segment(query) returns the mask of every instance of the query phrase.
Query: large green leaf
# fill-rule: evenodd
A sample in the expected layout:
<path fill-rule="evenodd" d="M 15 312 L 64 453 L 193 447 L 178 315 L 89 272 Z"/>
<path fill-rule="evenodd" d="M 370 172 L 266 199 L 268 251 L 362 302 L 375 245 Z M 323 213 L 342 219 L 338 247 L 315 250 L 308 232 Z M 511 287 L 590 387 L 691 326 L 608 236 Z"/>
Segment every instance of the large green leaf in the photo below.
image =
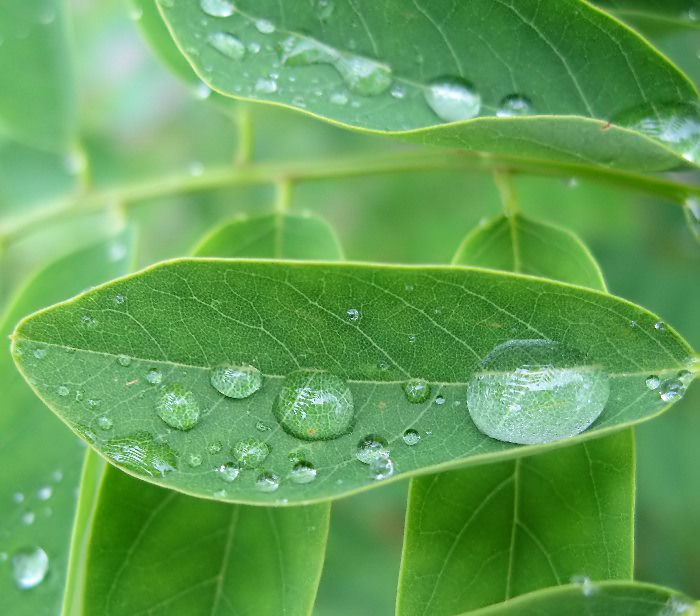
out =
<path fill-rule="evenodd" d="M 395 133 L 412 140 L 540 158 L 644 169 L 661 169 L 681 165 L 684 157 L 697 161 L 700 130 L 694 88 L 680 72 L 632 30 L 580 0 L 564 0 L 543 9 L 537 0 L 495 3 L 489 0 L 456 3 L 445 0 L 407 4 L 399 0 L 359 7 L 347 1 L 296 2 L 293 8 L 270 0 L 206 0 L 186 2 L 160 1 L 160 9 L 177 43 L 200 77 L 214 89 L 231 96 L 292 106 L 334 122 L 359 129 Z M 680 114 L 690 130 L 682 135 L 658 127 L 673 122 Z M 608 124 L 611 120 L 624 126 L 640 127 L 656 140 Z M 495 117 L 529 112 L 533 117 Z M 676 150 L 674 155 L 657 138 Z"/>
<path fill-rule="evenodd" d="M 0 74 L 5 85 L 3 94 L 0 98 L 0 126 L 18 140 L 41 149 L 65 151 L 75 137 L 76 101 L 63 1 L 59 0 L 45 0 L 41 2 L 27 2 L 23 0 L 5 0 L 0 7 L 0 38 L 2 45 L 0 56 Z"/>
<path fill-rule="evenodd" d="M 8 559 L 0 564 L 0 613 L 16 616 L 58 613 L 61 604 L 68 552 L 68 544 L 75 506 L 75 493 L 84 449 L 79 441 L 46 409 L 16 371 L 7 348 L 0 353 L 0 380 L 4 386 L 0 408 L 0 454 L 9 464 L 0 481 L 0 552 Z M 18 318 L 40 307 L 60 300 L 100 282 L 128 272 L 129 233 L 122 233 L 111 239 L 80 250 L 56 261 L 37 274 L 19 294 L 2 320 L 0 334 L 5 340 Z M 39 547 L 48 555 L 49 567 L 47 578 L 35 588 L 23 590 L 17 587 L 12 575 L 12 559 L 21 549 Z"/>
<path fill-rule="evenodd" d="M 584 583 L 553 588 L 531 593 L 500 604 L 469 612 L 469 616 L 652 616 L 693 616 L 700 605 L 692 600 L 672 590 L 658 586 L 636 582 L 620 582 L 616 581 L 597 584 Z"/>
<path fill-rule="evenodd" d="M 15 360 L 40 397 L 93 446 L 132 473 L 185 492 L 239 502 L 312 502 L 377 485 L 366 465 L 354 458 L 358 440 L 375 434 L 389 441 L 396 477 L 535 453 L 541 447 L 520 447 L 486 437 L 470 421 L 463 403 L 465 388 L 481 361 L 498 345 L 512 340 L 549 339 L 578 350 L 586 358 L 564 365 L 589 374 L 593 365 L 608 373 L 611 393 L 604 413 L 583 437 L 603 435 L 659 413 L 668 404 L 644 383 L 651 373 L 672 384 L 692 353 L 675 332 L 645 310 L 606 294 L 533 278 L 460 267 L 418 267 L 241 260 L 182 259 L 164 263 L 93 290 L 23 321 L 14 333 Z M 272 408 L 286 375 L 299 369 L 328 370 L 337 376 L 318 385 L 323 389 L 348 381 L 356 412 L 351 432 L 332 440 L 301 441 L 278 427 Z M 272 451 L 262 466 L 282 479 L 279 489 L 269 494 L 255 488 L 259 471 L 245 471 L 229 485 L 211 468 L 235 460 L 230 448 L 248 438 L 266 441 Z M 212 369 L 226 362 L 254 364 L 263 373 L 264 387 L 242 401 L 224 397 L 210 385 Z M 300 456 L 316 466 L 318 479 L 302 486 L 286 479 L 292 467 L 288 455 L 302 446 Z M 401 384 L 416 376 L 432 384 L 432 395 L 422 405 L 407 402 Z M 172 430 L 155 412 L 167 417 L 170 409 L 191 411 L 169 421 L 182 427 L 197 417 L 194 398 L 203 418 L 192 431 Z M 59 395 L 58 387 L 85 390 L 84 400 L 79 403 Z M 347 421 L 349 394 L 338 390 L 336 411 Z M 418 446 L 406 446 L 401 437 L 409 427 L 424 436 Z M 318 425 L 319 436 L 347 429 L 334 425 Z M 202 456 L 203 465 L 190 467 L 191 456 Z M 277 414 L 290 410 L 283 404 Z"/>

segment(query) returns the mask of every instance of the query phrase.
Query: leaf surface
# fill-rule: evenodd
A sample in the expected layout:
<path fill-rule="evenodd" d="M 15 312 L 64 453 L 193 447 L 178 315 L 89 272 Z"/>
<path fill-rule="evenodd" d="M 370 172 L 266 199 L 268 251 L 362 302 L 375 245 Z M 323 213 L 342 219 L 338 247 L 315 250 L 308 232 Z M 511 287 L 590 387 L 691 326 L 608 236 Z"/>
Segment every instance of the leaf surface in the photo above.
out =
<path fill-rule="evenodd" d="M 0 482 L 0 552 L 7 554 L 8 560 L 0 563 L 0 613 L 18 616 L 59 613 L 66 573 L 69 539 L 75 508 L 75 496 L 84 450 L 79 441 L 50 413 L 18 374 L 6 346 L 0 354 L 0 379 L 3 385 L 3 396 L 0 405 L 0 455 L 11 463 L 11 472 L 4 473 Z M 53 303 L 105 280 L 124 274 L 128 269 L 125 256 L 129 253 L 130 237 L 128 233 L 122 233 L 109 240 L 85 248 L 56 261 L 37 274 L 18 295 L 2 319 L 0 334 L 5 340 L 17 319 L 41 306 Z M 19 590 L 13 579 L 11 565 L 13 557 L 18 550 L 36 546 L 42 548 L 49 558 L 49 571 L 45 580 L 32 590 Z"/>
<path fill-rule="evenodd" d="M 534 453 L 547 447 L 514 445 L 485 437 L 471 422 L 463 403 L 466 387 L 480 363 L 495 346 L 511 340 L 549 339 L 576 349 L 607 373 L 611 392 L 603 414 L 588 432 L 570 441 L 606 434 L 658 414 L 668 404 L 644 384 L 649 373 L 668 380 L 685 368 L 692 352 L 670 327 L 654 327 L 659 318 L 623 300 L 590 290 L 523 276 L 459 267 L 420 267 L 243 260 L 184 259 L 166 262 L 99 288 L 24 320 L 13 334 L 16 362 L 42 399 L 98 450 L 145 479 L 189 493 L 241 502 L 311 502 L 378 485 L 355 455 L 359 439 L 375 434 L 387 440 L 395 466 L 394 478 Z M 331 440 L 301 440 L 279 427 L 272 409 L 286 375 L 301 369 L 330 371 L 321 387 L 331 387 L 343 400 L 344 411 L 351 394 L 355 413 L 349 432 Z M 210 383 L 213 368 L 227 362 L 252 364 L 263 373 L 263 389 L 244 399 L 225 398 Z M 257 471 L 245 470 L 229 487 L 212 468 L 231 460 L 233 446 L 247 438 L 265 441 L 272 451 Z M 170 428 L 159 416 L 155 404 L 174 387 L 199 407 L 201 419 L 190 431 Z M 319 473 L 315 481 L 302 486 L 288 481 L 290 453 L 300 448 Z M 433 393 L 423 404 L 409 403 L 401 386 L 410 378 L 426 379 Z M 282 480 L 278 491 L 268 494 L 255 488 L 259 472 L 272 472 Z M 55 392 L 61 385 L 86 391 L 83 403 L 64 399 Z M 417 447 L 406 446 L 401 437 L 409 427 L 424 436 Z M 187 468 L 189 455 L 203 455 L 202 468 Z M 148 458 L 146 462 L 128 457 L 132 446 Z M 350 394 L 334 389 L 347 380 Z"/>
<path fill-rule="evenodd" d="M 73 72 L 69 51 L 68 36 L 63 1 L 53 0 L 37 3 L 20 0 L 6 0 L 0 7 L 0 37 L 3 42 L 0 58 L 0 73 L 8 89 L 0 99 L 0 126 L 17 140 L 41 149 L 65 151 L 75 137 L 76 107 Z"/>
<path fill-rule="evenodd" d="M 611 127 L 608 122 L 620 120 L 622 125 L 642 126 L 637 115 L 654 120 L 681 111 L 692 126 L 698 126 L 697 93 L 686 77 L 635 33 L 585 2 L 565 0 L 543 10 L 536 0 L 492 2 L 488 0 L 453 4 L 447 0 L 410 3 L 393 0 L 378 6 L 359 6 L 349 1 L 300 3 L 292 10 L 271 0 L 205 1 L 199 2 L 161 2 L 160 9 L 177 43 L 200 77 L 214 89 L 230 96 L 292 106 L 337 123 L 364 130 L 398 133 L 404 138 L 435 144 L 514 154 L 542 159 L 575 161 L 651 170 L 683 165 L 682 155 L 697 161 L 697 137 L 677 143 L 662 131 L 651 130 L 653 141 L 636 132 Z M 661 145 L 657 138 L 663 138 L 676 152 Z M 498 117 L 526 113 L 532 117 Z"/>

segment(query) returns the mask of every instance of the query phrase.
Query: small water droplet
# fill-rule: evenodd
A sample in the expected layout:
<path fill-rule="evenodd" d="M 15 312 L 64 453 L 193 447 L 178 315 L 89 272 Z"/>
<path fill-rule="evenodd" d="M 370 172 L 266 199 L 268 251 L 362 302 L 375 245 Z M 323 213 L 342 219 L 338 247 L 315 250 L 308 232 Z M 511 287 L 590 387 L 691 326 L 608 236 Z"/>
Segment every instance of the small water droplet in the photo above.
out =
<path fill-rule="evenodd" d="M 658 388 L 661 382 L 659 377 L 655 375 L 650 375 L 645 379 L 645 383 L 647 387 L 651 390 L 654 390 Z"/>
<path fill-rule="evenodd" d="M 98 326 L 98 321 L 94 318 L 86 314 L 81 317 L 81 325 L 88 329 L 94 329 Z"/>
<path fill-rule="evenodd" d="M 111 439 L 104 444 L 103 449 L 104 454 L 115 462 L 137 473 L 152 476 L 164 476 L 177 468 L 177 458 L 173 449 L 165 442 L 155 440 L 151 434 L 143 431 L 139 431 L 123 437 Z"/>
<path fill-rule="evenodd" d="M 38 490 L 37 494 L 38 500 L 46 501 L 50 499 L 53 493 L 52 487 L 48 486 L 43 486 Z"/>
<path fill-rule="evenodd" d="M 254 88 L 256 92 L 261 93 L 266 93 L 268 94 L 276 92 L 278 87 L 276 81 L 271 79 L 263 78 L 259 78 L 256 82 Z"/>
<path fill-rule="evenodd" d="M 23 502 L 25 498 L 24 494 L 20 492 L 16 492 L 12 494 L 12 499 L 14 503 L 19 504 Z"/>
<path fill-rule="evenodd" d="M 255 54 L 259 53 L 261 49 L 261 46 L 257 41 L 253 41 L 249 43 L 247 48 L 250 53 Z"/>
<path fill-rule="evenodd" d="M 411 344 L 415 343 L 417 338 L 416 337 L 416 336 L 412 334 L 407 336 L 407 341 Z"/>
<path fill-rule="evenodd" d="M 326 20 L 330 18 L 334 12 L 335 6 L 334 2 L 331 0 L 316 0 L 314 3 L 314 10 L 316 17 L 320 20 Z"/>
<path fill-rule="evenodd" d="M 187 460 L 190 467 L 195 468 L 200 466 L 203 460 L 201 455 L 194 453 L 190 453 Z"/>
<path fill-rule="evenodd" d="M 33 352 L 33 356 L 37 359 L 42 359 L 46 356 L 47 352 L 46 348 L 41 347 L 40 348 L 36 348 Z"/>
<path fill-rule="evenodd" d="M 200 161 L 191 161 L 188 165 L 188 173 L 193 177 L 199 177 L 203 175 L 204 171 L 204 165 Z"/>
<path fill-rule="evenodd" d="M 262 386 L 263 381 L 261 372 L 255 367 L 248 365 L 234 365 L 226 364 L 213 369 L 210 378 L 210 382 L 215 389 L 225 396 L 237 399 L 243 399 L 248 397 L 259 390 Z"/>
<path fill-rule="evenodd" d="M 20 589 L 26 589 L 33 588 L 40 584 L 45 578 L 49 568 L 49 558 L 45 551 L 39 547 L 32 547 L 18 550 L 12 557 L 11 562 L 12 572 L 15 583 Z"/>
<path fill-rule="evenodd" d="M 373 459 L 369 464 L 369 469 L 371 477 L 376 480 L 383 480 L 393 475 L 394 471 L 394 464 L 390 456 L 385 458 L 381 458 Z"/>
<path fill-rule="evenodd" d="M 658 331 L 662 332 L 666 331 L 666 326 L 664 322 L 659 321 L 654 324 L 654 329 L 656 329 Z"/>
<path fill-rule="evenodd" d="M 367 435 L 358 442 L 355 454 L 356 458 L 361 462 L 365 464 L 370 464 L 373 460 L 389 458 L 390 452 L 387 441 L 383 437 L 375 435 Z"/>
<path fill-rule="evenodd" d="M 384 372 L 388 370 L 390 365 L 386 362 L 384 361 L 380 361 L 377 363 L 377 367 L 380 371 Z"/>
<path fill-rule="evenodd" d="M 114 302 L 119 305 L 123 304 L 124 303 L 126 299 L 124 295 L 118 294 L 114 296 Z"/>
<path fill-rule="evenodd" d="M 97 424 L 100 429 L 105 430 L 110 430 L 113 426 L 113 421 L 109 418 L 105 416 L 100 416 L 97 420 Z"/>
<path fill-rule="evenodd" d="M 580 585 L 582 593 L 585 597 L 589 597 L 596 593 L 599 589 L 597 585 L 593 583 L 589 577 L 584 575 L 575 575 L 571 577 L 571 583 L 574 584 Z"/>
<path fill-rule="evenodd" d="M 240 473 L 240 469 L 233 462 L 229 462 L 219 466 L 216 470 L 217 470 L 219 478 L 225 482 L 230 483 L 237 479 Z"/>
<path fill-rule="evenodd" d="M 263 34 L 269 34 L 274 32 L 275 28 L 274 24 L 270 21 L 265 19 L 259 19 L 255 21 L 255 26 L 258 31 Z"/>
<path fill-rule="evenodd" d="M 260 467 L 268 456 L 270 452 L 270 448 L 268 444 L 257 439 L 249 438 L 240 441 L 235 444 L 231 451 L 234 460 L 242 469 L 250 469 Z"/>
<path fill-rule="evenodd" d="M 127 367 L 131 364 L 131 360 L 132 361 L 130 356 L 124 354 L 120 354 L 117 359 L 117 360 L 120 366 Z"/>
<path fill-rule="evenodd" d="M 667 379 L 660 384 L 657 391 L 661 400 L 665 402 L 671 402 L 680 399 L 685 393 L 687 386 L 680 378 L 674 378 L 672 379 Z"/>
<path fill-rule="evenodd" d="M 314 481 L 317 475 L 317 470 L 311 463 L 303 461 L 298 461 L 292 468 L 290 475 L 290 479 L 293 483 L 300 484 L 306 484 Z"/>
<path fill-rule="evenodd" d="M 445 402 L 446 401 L 444 396 L 440 394 L 441 395 L 437 395 L 434 401 L 435 404 L 438 405 L 443 405 Z"/>
<path fill-rule="evenodd" d="M 426 401 L 430 397 L 431 391 L 431 387 L 429 383 L 423 379 L 415 378 L 417 379 L 412 379 L 403 384 L 404 393 L 409 403 L 421 403 Z"/>
<path fill-rule="evenodd" d="M 200 411 L 198 402 L 194 394 L 177 383 L 162 386 L 155 402 L 155 410 L 159 417 L 167 424 L 173 428 L 184 431 L 190 430 L 198 423 L 200 416 Z"/>
<path fill-rule="evenodd" d="M 390 93 L 393 98 L 400 100 L 405 98 L 406 94 L 406 88 L 399 84 L 396 84 L 391 88 Z"/>
<path fill-rule="evenodd" d="M 275 474 L 268 472 L 264 472 L 259 474 L 255 482 L 255 487 L 260 491 L 266 493 L 270 493 L 276 491 L 279 487 L 280 483 L 279 478 Z"/>
<path fill-rule="evenodd" d="M 481 98 L 472 85 L 463 79 L 450 77 L 438 79 L 431 83 L 425 91 L 425 97 L 428 104 L 437 116 L 443 121 L 450 122 L 465 120 L 475 117 L 479 114 L 481 107 Z"/>
<path fill-rule="evenodd" d="M 419 432 L 413 429 L 407 429 L 404 433 L 402 437 L 403 440 L 406 445 L 413 446 L 417 444 L 420 440 L 420 436 Z"/>
<path fill-rule="evenodd" d="M 155 368 L 150 368 L 147 372 L 145 377 L 147 382 L 154 385 L 160 384 L 162 381 L 162 374 L 160 370 Z"/>
<path fill-rule="evenodd" d="M 27 511 L 22 514 L 21 519 L 22 523 L 25 525 L 30 525 L 34 523 L 36 517 L 34 512 L 32 511 Z"/>
<path fill-rule="evenodd" d="M 232 15 L 235 10 L 234 4 L 228 0 L 200 0 L 200 6 L 203 12 L 213 17 L 227 17 Z"/>
<path fill-rule="evenodd" d="M 348 385 L 338 377 L 326 371 L 300 370 L 287 376 L 276 399 L 273 411 L 275 416 L 284 430 L 292 435 L 305 440 L 324 440 L 336 438 L 349 431 L 355 416 L 353 397 Z"/>
<path fill-rule="evenodd" d="M 527 97 L 517 94 L 512 94 L 505 97 L 499 104 L 496 114 L 499 117 L 515 117 L 532 115 L 533 110 L 531 101 Z"/>
<path fill-rule="evenodd" d="M 388 66 L 379 63 L 373 60 L 359 56 L 339 55 L 333 64 L 343 79 L 346 85 L 351 91 L 364 96 L 375 96 L 384 92 L 392 85 L 392 73 Z"/>
<path fill-rule="evenodd" d="M 354 308 L 346 310 L 346 320 L 353 323 L 359 321 L 361 317 L 361 315 L 360 311 Z"/>
<path fill-rule="evenodd" d="M 63 478 L 63 473 L 61 469 L 57 469 L 52 473 L 51 477 L 54 482 L 57 483 L 61 482 Z"/>
<path fill-rule="evenodd" d="M 196 85 L 194 89 L 194 93 L 195 97 L 199 100 L 205 100 L 211 97 L 211 90 L 205 83 L 200 81 Z"/>
<path fill-rule="evenodd" d="M 262 421 L 258 421 L 255 426 L 258 431 L 262 432 L 266 432 L 271 431 L 272 427 L 268 424 Z"/>
<path fill-rule="evenodd" d="M 544 443 L 573 436 L 585 430 L 603 411 L 609 395 L 608 375 L 578 350 L 550 340 L 511 340 L 494 348 L 477 370 L 468 386 L 467 403 L 472 420 L 482 432 L 498 440 L 522 444 Z"/>
<path fill-rule="evenodd" d="M 238 38 L 227 32 L 216 32 L 208 34 L 207 41 L 209 45 L 225 56 L 231 59 L 238 60 L 243 58 L 245 54 L 245 46 Z"/>
<path fill-rule="evenodd" d="M 70 392 L 69 388 L 63 385 L 57 387 L 57 391 L 58 395 L 63 397 L 68 396 Z"/>
<path fill-rule="evenodd" d="M 349 100 L 348 95 L 344 92 L 333 92 L 330 97 L 330 101 L 331 103 L 339 106 L 343 106 L 347 104 Z"/>
<path fill-rule="evenodd" d="M 223 445 L 221 441 L 216 441 L 207 446 L 207 452 L 213 455 L 218 453 L 222 451 Z"/>
<path fill-rule="evenodd" d="M 99 408 L 101 404 L 101 400 L 99 399 L 88 399 L 86 402 L 87 406 L 92 410 L 95 410 Z"/>

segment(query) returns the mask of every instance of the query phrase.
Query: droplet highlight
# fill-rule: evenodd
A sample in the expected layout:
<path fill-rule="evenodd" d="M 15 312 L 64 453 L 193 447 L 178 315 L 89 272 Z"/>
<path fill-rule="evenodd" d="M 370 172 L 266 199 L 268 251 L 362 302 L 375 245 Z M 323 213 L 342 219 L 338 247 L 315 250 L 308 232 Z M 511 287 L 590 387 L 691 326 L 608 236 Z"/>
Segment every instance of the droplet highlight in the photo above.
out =
<path fill-rule="evenodd" d="M 223 395 L 231 398 L 240 399 L 247 398 L 257 391 L 262 387 L 263 379 L 261 372 L 255 367 L 248 365 L 234 365 L 226 364 L 218 367 L 212 370 L 210 380 L 212 386 Z"/>

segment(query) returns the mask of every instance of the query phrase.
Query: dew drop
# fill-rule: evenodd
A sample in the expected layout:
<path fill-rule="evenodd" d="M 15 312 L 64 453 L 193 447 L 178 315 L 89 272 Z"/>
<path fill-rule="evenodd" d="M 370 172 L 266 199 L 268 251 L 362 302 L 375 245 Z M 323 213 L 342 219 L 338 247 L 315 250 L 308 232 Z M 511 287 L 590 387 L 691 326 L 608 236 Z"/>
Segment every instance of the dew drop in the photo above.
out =
<path fill-rule="evenodd" d="M 684 395 L 687 388 L 687 383 L 681 378 L 675 377 L 677 378 L 668 379 L 662 382 L 659 386 L 657 391 L 661 400 L 665 402 L 671 402 L 679 400 Z"/>
<path fill-rule="evenodd" d="M 256 429 L 260 432 L 267 432 L 271 431 L 272 427 L 268 424 L 262 421 L 258 421 L 257 423 L 256 421 Z"/>
<path fill-rule="evenodd" d="M 661 332 L 665 332 L 666 330 L 666 326 L 664 322 L 659 321 L 654 324 L 654 329 Z"/>
<path fill-rule="evenodd" d="M 40 584 L 45 578 L 49 567 L 49 558 L 45 551 L 39 547 L 32 547 L 18 550 L 12 557 L 11 561 L 12 573 L 15 584 L 21 589 L 26 589 L 33 588 Z"/>
<path fill-rule="evenodd" d="M 589 577 L 584 575 L 575 575 L 571 577 L 571 583 L 575 584 L 580 586 L 582 594 L 586 597 L 590 597 L 596 593 L 599 589 L 597 585 L 593 583 Z"/>
<path fill-rule="evenodd" d="M 228 483 L 230 483 L 237 479 L 240 473 L 240 469 L 234 464 L 230 462 L 218 466 L 217 472 L 220 479 Z"/>
<path fill-rule="evenodd" d="M 365 464 L 370 464 L 373 460 L 389 458 L 390 452 L 387 441 L 383 437 L 375 435 L 367 435 L 358 442 L 355 454 L 356 458 L 361 462 Z"/>
<path fill-rule="evenodd" d="M 194 89 L 194 93 L 195 97 L 199 100 L 204 100 L 208 99 L 211 95 L 211 90 L 205 83 L 200 81 L 197 84 Z"/>
<path fill-rule="evenodd" d="M 86 402 L 87 406 L 92 410 L 95 410 L 99 408 L 101 404 L 101 400 L 99 399 L 88 399 Z"/>
<path fill-rule="evenodd" d="M 290 36 L 281 43 L 281 57 L 283 65 L 292 66 L 301 66 L 318 63 L 326 63 L 333 64 L 339 56 L 338 52 L 331 48 L 326 46 L 315 40 L 303 37 L 294 36 Z"/>
<path fill-rule="evenodd" d="M 253 54 L 255 54 L 259 53 L 261 49 L 261 45 L 257 42 L 253 41 L 248 44 L 248 51 Z"/>
<path fill-rule="evenodd" d="M 661 382 L 659 377 L 655 375 L 650 375 L 645 379 L 645 383 L 647 387 L 651 390 L 655 390 L 659 387 L 660 383 Z"/>
<path fill-rule="evenodd" d="M 70 392 L 69 388 L 63 385 L 57 387 L 57 394 L 62 397 L 68 396 Z"/>
<path fill-rule="evenodd" d="M 124 354 L 120 354 L 117 359 L 117 360 L 120 366 L 127 367 L 131 364 L 131 360 L 132 361 L 130 356 Z"/>
<path fill-rule="evenodd" d="M 16 492 L 12 494 L 12 499 L 14 503 L 19 504 L 23 502 L 25 498 L 24 494 L 20 492 Z"/>
<path fill-rule="evenodd" d="M 425 91 L 425 97 L 428 104 L 437 116 L 443 121 L 451 122 L 469 119 L 478 116 L 481 106 L 481 98 L 471 84 L 459 78 L 450 77 L 438 79 L 431 83 Z"/>
<path fill-rule="evenodd" d="M 263 34 L 269 34 L 275 32 L 275 27 L 273 23 L 268 20 L 264 19 L 259 19 L 255 21 L 255 26 L 258 31 Z"/>
<path fill-rule="evenodd" d="M 126 436 L 112 439 L 106 442 L 103 449 L 105 455 L 118 464 L 139 474 L 162 477 L 176 469 L 177 465 L 177 458 L 173 449 L 165 442 L 155 441 L 152 435 L 144 431 L 139 431 Z"/>
<path fill-rule="evenodd" d="M 46 348 L 41 347 L 40 348 L 36 348 L 33 352 L 33 356 L 37 359 L 42 359 L 46 356 L 47 352 Z"/>
<path fill-rule="evenodd" d="M 231 452 L 235 462 L 243 469 L 250 469 L 260 467 L 268 456 L 270 452 L 270 448 L 268 444 L 257 439 L 249 438 L 237 442 L 232 448 Z"/>
<path fill-rule="evenodd" d="M 51 478 L 55 483 L 58 483 L 62 481 L 63 477 L 63 473 L 61 469 L 57 469 L 52 473 Z"/>
<path fill-rule="evenodd" d="M 335 105 L 342 106 L 347 105 L 349 99 L 347 94 L 343 92 L 333 92 L 330 97 L 330 102 Z"/>
<path fill-rule="evenodd" d="M 681 615 L 690 616 L 695 616 L 695 611 L 691 602 L 679 597 L 670 597 L 659 614 L 659 616 L 677 616 Z"/>
<path fill-rule="evenodd" d="M 331 0 L 316 0 L 314 3 L 314 11 L 318 19 L 322 20 L 326 20 L 330 18 L 334 12 L 335 6 L 334 2 Z"/>
<path fill-rule="evenodd" d="M 270 94 L 276 92 L 278 88 L 276 80 L 265 78 L 259 78 L 256 82 L 254 88 L 256 92 L 261 93 L 265 93 Z"/>
<path fill-rule="evenodd" d="M 97 424 L 100 429 L 105 430 L 110 430 L 113 426 L 113 421 L 109 418 L 105 416 L 100 416 L 97 420 Z"/>
<path fill-rule="evenodd" d="M 416 379 L 412 379 L 403 384 L 404 393 L 409 403 L 421 403 L 426 401 L 430 397 L 431 391 L 431 387 L 429 383 L 423 379 Z"/>
<path fill-rule="evenodd" d="M 404 433 L 402 437 L 403 440 L 406 445 L 413 446 L 419 443 L 421 437 L 420 436 L 419 432 L 414 429 L 407 429 Z"/>
<path fill-rule="evenodd" d="M 245 53 L 245 45 L 236 37 L 226 32 L 216 32 L 208 35 L 207 40 L 209 45 L 225 56 L 231 59 L 238 60 L 244 57 Z"/>
<path fill-rule="evenodd" d="M 52 487 L 48 486 L 43 486 L 37 491 L 37 496 L 39 500 L 46 501 L 50 499 L 53 493 Z"/>
<path fill-rule="evenodd" d="M 235 8 L 233 3 L 228 0 L 200 0 L 200 6 L 203 12 L 213 17 L 227 17 L 233 15 Z"/>
<path fill-rule="evenodd" d="M 81 317 L 81 325 L 88 329 L 94 329 L 98 326 L 98 321 L 94 318 L 86 314 Z"/>
<path fill-rule="evenodd" d="M 588 428 L 603 411 L 609 395 L 608 376 L 601 368 L 592 364 L 584 354 L 563 344 L 547 340 L 512 340 L 493 348 L 468 385 L 467 402 L 470 415 L 477 427 L 488 436 L 503 441 L 522 444 L 544 443 L 573 436 Z"/>
<path fill-rule="evenodd" d="M 333 64 L 340 74 L 346 85 L 351 91 L 364 96 L 374 96 L 385 92 L 390 86 L 392 82 L 392 73 L 388 67 L 373 60 L 359 56 L 350 56 L 340 55 Z"/>
<path fill-rule="evenodd" d="M 119 305 L 123 304 L 124 303 L 126 299 L 124 295 L 118 294 L 114 296 L 114 302 Z"/>
<path fill-rule="evenodd" d="M 264 472 L 259 474 L 255 482 L 255 486 L 260 492 L 269 493 L 276 491 L 279 487 L 280 483 L 279 478 L 275 474 L 268 472 Z"/>
<path fill-rule="evenodd" d="M 23 513 L 21 517 L 21 519 L 22 523 L 28 526 L 34 523 L 36 516 L 34 512 L 32 511 L 28 511 L 24 513 Z"/>
<path fill-rule="evenodd" d="M 306 484 L 314 481 L 317 475 L 317 470 L 311 463 L 303 461 L 298 461 L 292 468 L 290 475 L 290 479 L 293 483 L 300 484 Z"/>
<path fill-rule="evenodd" d="M 435 404 L 438 405 L 442 405 L 444 404 L 446 400 L 444 396 L 440 394 L 441 395 L 437 395 L 434 401 Z"/>
<path fill-rule="evenodd" d="M 162 381 L 162 375 L 161 371 L 155 368 L 153 368 L 148 370 L 145 377 L 147 382 L 154 385 L 160 384 Z"/>
<path fill-rule="evenodd" d="M 237 399 L 243 399 L 250 396 L 261 388 L 263 380 L 261 372 L 256 368 L 249 365 L 234 365 L 226 364 L 213 369 L 210 378 L 210 382 L 215 389 L 225 396 Z"/>
<path fill-rule="evenodd" d="M 346 320 L 349 322 L 354 322 L 352 323 L 359 321 L 361 317 L 361 314 L 359 310 L 352 308 L 353 309 L 348 309 L 346 312 Z"/>
<path fill-rule="evenodd" d="M 373 459 L 369 464 L 370 475 L 376 480 L 383 480 L 393 475 L 394 471 L 394 464 L 390 456 L 385 458 L 381 458 Z"/>
<path fill-rule="evenodd" d="M 321 440 L 334 439 L 348 432 L 353 422 L 355 413 L 352 393 L 344 381 L 331 373 L 323 371 L 299 370 L 287 376 L 276 399 L 273 411 L 276 418 L 284 430 L 292 435 L 305 440 Z"/>
<path fill-rule="evenodd" d="M 517 94 L 512 94 L 503 98 L 499 104 L 496 114 L 499 117 L 515 117 L 532 115 L 533 110 L 531 101 L 527 97 Z"/>
<path fill-rule="evenodd" d="M 406 90 L 402 85 L 397 84 L 392 87 L 390 91 L 390 95 L 394 98 L 398 100 L 404 99 L 406 95 Z"/>
<path fill-rule="evenodd" d="M 189 455 L 187 460 L 190 467 L 195 468 L 200 466 L 202 462 L 202 456 L 198 454 L 193 453 L 189 454 Z"/>
<path fill-rule="evenodd" d="M 222 451 L 223 445 L 221 441 L 216 441 L 207 446 L 207 452 L 213 455 L 218 453 Z"/>
<path fill-rule="evenodd" d="M 192 429 L 197 423 L 200 417 L 200 411 L 198 402 L 194 394 L 177 383 L 162 386 L 155 402 L 155 410 L 159 417 L 167 424 L 173 428 L 184 431 Z"/>

